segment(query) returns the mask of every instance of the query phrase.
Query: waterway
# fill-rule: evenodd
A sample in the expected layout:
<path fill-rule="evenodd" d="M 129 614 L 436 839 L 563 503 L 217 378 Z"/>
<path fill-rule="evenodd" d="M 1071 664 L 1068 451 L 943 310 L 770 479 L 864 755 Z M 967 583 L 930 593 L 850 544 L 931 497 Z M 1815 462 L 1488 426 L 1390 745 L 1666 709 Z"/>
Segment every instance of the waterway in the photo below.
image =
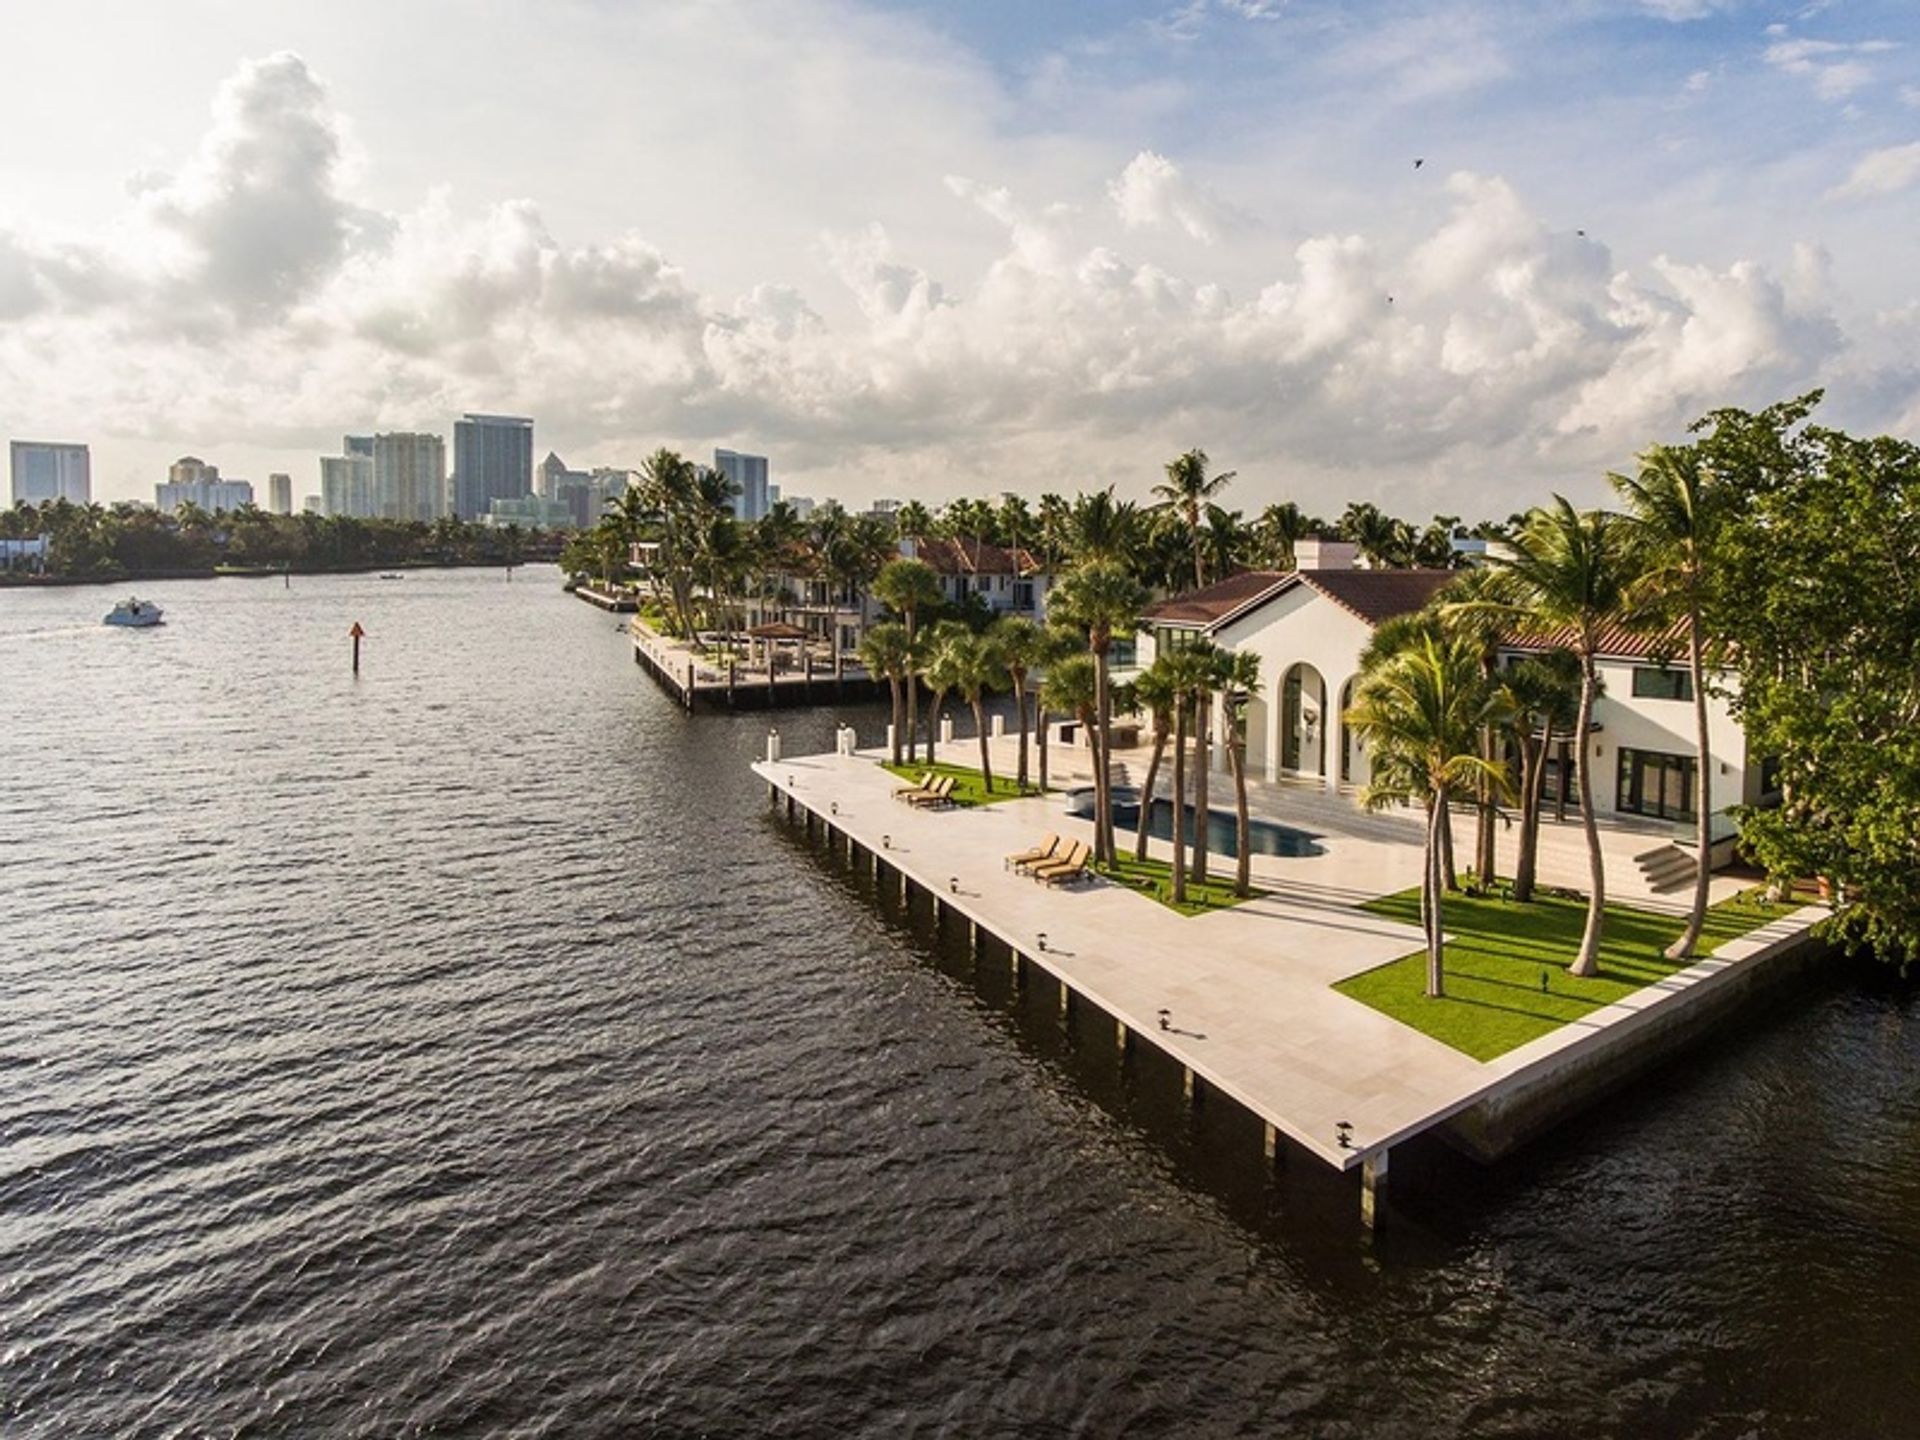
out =
<path fill-rule="evenodd" d="M 1174 1075 L 1115 1062 L 1110 1033 L 1058 1031 L 1047 1007 L 893 912 L 770 813 L 745 764 L 761 751 L 768 715 L 682 714 L 636 668 L 612 617 L 560 595 L 550 569 L 154 584 L 167 626 L 119 633 L 97 623 L 118 594 L 82 588 L 0 595 L 0 1424 L 7 1437 L 246 1435 L 1878 1436 L 1914 1433 L 1912 1381 L 1920 1365 L 1920 1034 L 1913 991 L 1856 971 L 1799 995 L 1492 1171 L 1435 1156 L 1408 1163 L 1405 1205 L 1377 1241 L 1359 1234 L 1352 1193 L 1299 1166 L 1269 1176 L 1254 1128 L 1224 1106 L 1187 1111 Z M 829 743 L 834 714 L 777 714 L 790 750 Z M 367 629 L 362 675 L 348 671 L 348 626 Z M 844 712 L 877 741 L 882 710 Z"/>

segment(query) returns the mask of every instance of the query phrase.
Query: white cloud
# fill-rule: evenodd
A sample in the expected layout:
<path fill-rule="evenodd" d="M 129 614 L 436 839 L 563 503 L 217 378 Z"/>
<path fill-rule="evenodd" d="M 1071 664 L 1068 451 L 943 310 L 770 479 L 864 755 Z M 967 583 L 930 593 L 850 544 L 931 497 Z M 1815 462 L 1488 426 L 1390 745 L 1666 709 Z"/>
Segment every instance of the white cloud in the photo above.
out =
<path fill-rule="evenodd" d="M 1877 39 L 1859 42 L 1838 42 L 1805 38 L 1788 38 L 1784 27 L 1770 26 L 1767 33 L 1776 37 L 1762 54 L 1766 62 L 1785 73 L 1810 79 L 1819 98 L 1835 101 L 1845 99 L 1872 81 L 1872 69 L 1858 57 L 1883 53 L 1898 48 L 1895 42 Z"/>
<path fill-rule="evenodd" d="M 1859 198 L 1887 194 L 1906 189 L 1920 176 L 1920 141 L 1873 150 L 1861 157 L 1854 165 L 1847 180 L 1830 193 L 1840 197 Z"/>
<path fill-rule="evenodd" d="M 1108 194 L 1124 226 L 1129 229 L 1174 226 L 1202 243 L 1213 244 L 1228 217 L 1227 207 L 1187 177 L 1175 163 L 1152 150 L 1142 150 L 1108 186 Z"/>
<path fill-rule="evenodd" d="M 920 209 L 835 209 L 792 238 L 715 257 L 751 211 L 711 208 L 713 246 L 663 239 L 653 219 L 596 227 L 533 199 L 439 188 L 375 207 L 347 162 L 349 134 L 318 79 L 293 55 L 245 65 L 223 86 L 209 130 L 171 177 L 144 177 L 118 218 L 77 239 L 0 228 L 0 393 L 38 428 L 211 452 L 226 438 L 313 454 L 362 426 L 441 427 L 463 408 L 526 410 L 563 454 L 626 462 L 661 443 L 765 445 L 796 489 L 862 494 L 1028 485 L 1055 488 L 1150 479 L 1154 458 L 1200 438 L 1243 474 L 1241 504 L 1276 498 L 1283 478 L 1327 495 L 1446 485 L 1446 509 L 1501 513 L 1567 476 L 1590 477 L 1711 405 L 1764 402 L 1822 377 L 1843 343 L 1824 256 L 1796 251 L 1786 274 L 1691 243 L 1689 259 L 1637 264 L 1542 218 L 1527 190 L 1498 175 L 1425 169 L 1392 203 L 1330 223 L 1304 209 L 1259 232 L 1162 154 L 1143 149 L 1111 180 L 1110 146 L 1058 147 L 1044 179 L 975 145 L 949 152 L 977 178 L 940 177 L 929 145 L 903 179 Z"/>

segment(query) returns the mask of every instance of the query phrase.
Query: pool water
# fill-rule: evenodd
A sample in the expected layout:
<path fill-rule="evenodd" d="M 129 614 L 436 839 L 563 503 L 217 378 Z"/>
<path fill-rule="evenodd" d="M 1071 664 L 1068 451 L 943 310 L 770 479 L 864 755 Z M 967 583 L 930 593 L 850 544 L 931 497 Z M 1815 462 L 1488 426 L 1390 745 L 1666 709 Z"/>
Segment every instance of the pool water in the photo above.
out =
<path fill-rule="evenodd" d="M 1275 822 L 1254 818 L 1250 822 L 1251 853 L 1294 858 L 1312 857 L 1325 853 L 1316 836 Z M 1209 809 L 1207 823 L 1207 845 L 1211 853 L 1238 858 L 1235 813 Z M 1165 798 L 1156 798 L 1152 803 L 1148 823 L 1149 835 L 1169 841 L 1173 836 L 1172 802 Z M 1137 805 L 1115 805 L 1116 826 L 1137 830 L 1139 814 Z M 1183 806 L 1187 821 L 1187 834 L 1190 842 L 1196 837 L 1195 806 Z"/>

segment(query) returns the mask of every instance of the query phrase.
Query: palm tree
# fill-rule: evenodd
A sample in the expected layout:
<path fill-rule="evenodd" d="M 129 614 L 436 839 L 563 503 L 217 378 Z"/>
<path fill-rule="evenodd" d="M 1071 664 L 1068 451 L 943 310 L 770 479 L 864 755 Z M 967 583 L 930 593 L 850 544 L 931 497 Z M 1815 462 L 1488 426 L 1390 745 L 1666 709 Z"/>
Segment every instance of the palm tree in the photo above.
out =
<path fill-rule="evenodd" d="M 1101 561 L 1131 564 L 1134 559 L 1139 523 L 1138 511 L 1132 502 L 1116 500 L 1111 485 L 1107 489 L 1077 496 L 1067 517 L 1067 550 L 1077 563 Z"/>
<path fill-rule="evenodd" d="M 1196 820 L 1191 869 L 1194 882 L 1203 885 L 1208 882 L 1212 705 L 1213 693 L 1224 674 L 1224 652 L 1209 641 L 1199 640 L 1185 648 L 1195 654 L 1202 682 L 1193 689 L 1190 700 L 1194 717 L 1194 808 Z"/>
<path fill-rule="evenodd" d="M 1696 791 L 1697 859 L 1692 906 L 1684 933 L 1665 953 L 1673 960 L 1691 957 L 1700 940 L 1710 896 L 1711 762 L 1704 650 L 1703 594 L 1706 581 L 1706 561 L 1721 509 L 1720 496 L 1695 447 L 1655 446 L 1642 456 L 1638 477 L 1610 474 L 1609 479 L 1628 505 L 1630 533 L 1638 543 L 1641 569 L 1629 597 L 1647 610 L 1652 621 L 1684 622 L 1697 743 Z"/>
<path fill-rule="evenodd" d="M 1083 652 L 1083 639 L 1077 632 L 1066 626 L 1052 625 L 1043 630 L 1035 652 L 1034 666 L 1041 673 L 1043 682 L 1035 696 L 1035 727 L 1037 739 L 1038 785 L 1043 792 L 1049 786 L 1048 753 L 1048 712 L 1053 706 L 1044 682 L 1054 667 Z"/>
<path fill-rule="evenodd" d="M 1003 685 L 1009 677 L 997 640 L 962 628 L 947 638 L 941 652 L 943 676 L 968 704 L 975 722 L 985 793 L 991 797 L 993 781 L 990 758 L 989 735 L 984 702 L 986 693 Z"/>
<path fill-rule="evenodd" d="M 1275 569 L 1286 571 L 1296 568 L 1295 545 L 1311 533 L 1309 519 L 1297 504 L 1289 501 L 1266 507 L 1255 526 L 1261 562 Z"/>
<path fill-rule="evenodd" d="M 1226 471 L 1210 477 L 1207 472 L 1209 461 L 1205 451 L 1196 447 L 1165 465 L 1166 481 L 1155 486 L 1153 492 L 1162 501 L 1162 507 L 1177 514 L 1185 528 L 1193 555 L 1195 589 L 1205 586 L 1206 569 L 1203 542 L 1203 521 L 1207 505 L 1235 476 L 1236 472 Z"/>
<path fill-rule="evenodd" d="M 965 625 L 954 621 L 940 621 L 920 636 L 914 648 L 920 677 L 930 694 L 925 726 L 928 765 L 936 764 L 936 738 L 942 709 L 947 695 L 957 687 L 964 673 L 955 653 L 955 640 L 972 635 Z"/>
<path fill-rule="evenodd" d="M 1088 737 L 1096 775 L 1105 765 L 1095 722 L 1097 712 L 1098 687 L 1094 657 L 1080 648 L 1079 636 L 1059 635 L 1058 640 L 1072 642 L 1060 656 L 1047 666 L 1037 698 L 1042 719 L 1050 711 L 1075 717 Z M 1041 746 L 1041 781 L 1046 782 L 1046 748 Z"/>
<path fill-rule="evenodd" d="M 1177 905 L 1185 902 L 1187 894 L 1186 846 L 1190 831 L 1186 795 L 1186 777 L 1188 726 L 1197 696 L 1213 684 L 1216 656 L 1209 646 L 1189 645 L 1165 655 L 1165 677 L 1173 697 L 1174 733 L 1173 737 L 1171 899 Z M 1201 827 L 1206 823 L 1204 813 L 1198 817 Z"/>
<path fill-rule="evenodd" d="M 890 719 L 891 763 L 897 767 L 902 763 L 903 719 L 903 688 L 911 673 L 912 647 L 905 627 L 896 623 L 881 623 L 868 629 L 859 641 L 858 652 L 862 663 L 870 675 L 884 675 L 889 683 L 891 706 Z"/>
<path fill-rule="evenodd" d="M 1450 631 L 1479 646 L 1483 674 L 1491 684 L 1498 665 L 1499 648 L 1509 622 L 1505 593 L 1510 583 L 1505 571 L 1482 567 L 1464 572 L 1449 582 L 1436 598 L 1435 609 L 1441 621 Z M 1481 887 L 1491 886 L 1497 867 L 1496 809 L 1491 786 L 1483 782 L 1476 792 L 1476 850 L 1474 870 Z M 1496 736 L 1490 725 L 1482 735 L 1482 756 L 1491 762 L 1495 758 Z"/>
<path fill-rule="evenodd" d="M 1369 782 L 1360 799 L 1371 810 L 1396 802 L 1423 801 L 1428 813 L 1422 888 L 1422 913 L 1427 952 L 1427 996 L 1444 996 L 1442 903 L 1445 888 L 1441 876 L 1439 816 L 1445 815 L 1452 793 L 1482 777 L 1503 788 L 1506 776 L 1477 752 L 1481 727 L 1496 715 L 1495 698 L 1482 671 L 1478 647 L 1462 637 L 1429 634 L 1363 672 L 1346 720 L 1368 743 L 1372 762 Z"/>
<path fill-rule="evenodd" d="M 897 559 L 887 563 L 878 573 L 873 582 L 873 594 L 890 609 L 904 618 L 909 646 L 917 640 L 917 621 L 919 614 L 942 601 L 942 587 L 938 576 L 924 561 Z M 915 734 L 918 700 L 918 688 L 910 673 L 907 683 L 906 722 L 909 760 L 917 757 Z"/>
<path fill-rule="evenodd" d="M 1171 672 L 1161 655 L 1134 682 L 1136 702 L 1152 717 L 1153 749 L 1140 796 L 1140 807 L 1135 846 L 1135 859 L 1144 861 L 1148 857 L 1150 820 L 1155 787 L 1167 747 L 1176 699 Z"/>
<path fill-rule="evenodd" d="M 1111 697 L 1109 693 L 1109 659 L 1114 636 L 1131 633 L 1138 626 L 1140 613 L 1147 600 L 1147 592 L 1119 562 L 1106 560 L 1083 563 L 1056 586 L 1049 599 L 1049 609 L 1061 619 L 1086 630 L 1096 669 L 1096 729 L 1102 758 L 1111 751 Z M 1096 813 L 1095 860 L 1112 866 L 1116 859 L 1113 826 L 1110 770 L 1104 758 L 1095 771 Z"/>
<path fill-rule="evenodd" d="M 1622 616 L 1629 579 L 1628 531 L 1618 516 L 1602 511 L 1579 512 L 1563 497 L 1555 495 L 1553 506 L 1534 510 L 1516 538 L 1512 553 L 1493 561 L 1511 575 L 1516 591 L 1512 606 L 1522 625 L 1535 631 L 1567 633 L 1580 666 L 1581 686 L 1574 740 L 1580 803 L 1589 859 L 1591 883 L 1587 921 L 1571 973 L 1585 977 L 1597 973 L 1605 903 L 1604 865 L 1592 797 L 1590 728 L 1598 682 L 1596 658 L 1604 629 Z"/>
<path fill-rule="evenodd" d="M 1499 672 L 1498 680 L 1508 718 L 1508 729 L 1520 761 L 1519 786 L 1521 817 L 1513 880 L 1513 899 L 1519 903 L 1531 902 L 1537 875 L 1538 842 L 1546 763 L 1557 731 L 1572 732 L 1579 694 L 1579 665 L 1569 651 L 1556 650 L 1525 658 Z"/>
<path fill-rule="evenodd" d="M 1044 663 L 1042 652 L 1046 643 L 1045 631 L 1033 621 L 1023 616 L 1007 615 L 995 621 L 989 632 L 998 646 L 1013 692 L 1018 732 L 1018 756 L 1017 785 L 1023 791 L 1028 788 L 1029 766 L 1029 738 L 1028 681 L 1033 672 Z"/>
<path fill-rule="evenodd" d="M 1227 730 L 1227 753 L 1235 787 L 1236 809 L 1236 848 L 1237 860 L 1235 894 L 1244 899 L 1250 892 L 1250 866 L 1251 850 L 1250 819 L 1246 775 L 1246 743 L 1245 710 L 1260 685 L 1259 655 L 1248 652 L 1223 652 L 1219 683 L 1222 694 L 1222 714 Z"/>
<path fill-rule="evenodd" d="M 918 541 L 932 534 L 935 529 L 934 517 L 924 504 L 917 500 L 909 500 L 900 506 L 894 513 L 895 532 L 900 539 Z"/>

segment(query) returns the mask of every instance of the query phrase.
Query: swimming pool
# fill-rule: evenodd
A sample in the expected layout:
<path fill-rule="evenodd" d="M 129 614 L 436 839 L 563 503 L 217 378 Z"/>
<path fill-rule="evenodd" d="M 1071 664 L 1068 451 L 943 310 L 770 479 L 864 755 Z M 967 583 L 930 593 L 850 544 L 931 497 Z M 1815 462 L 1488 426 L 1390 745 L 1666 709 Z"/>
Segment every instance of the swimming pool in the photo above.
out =
<path fill-rule="evenodd" d="M 1303 859 L 1325 853 L 1317 835 L 1274 822 L 1252 817 L 1249 828 L 1252 853 Z M 1208 813 L 1207 841 L 1209 852 L 1230 857 L 1238 857 L 1235 812 L 1210 809 Z M 1116 787 L 1114 813 L 1116 828 L 1137 830 L 1139 816 L 1138 793 L 1130 787 Z M 1148 833 L 1154 838 L 1169 840 L 1172 836 L 1172 802 L 1162 796 L 1152 802 Z M 1068 811 L 1083 818 L 1091 818 L 1094 809 L 1093 792 L 1090 787 L 1069 792 Z M 1196 834 L 1193 805 L 1185 806 L 1189 840 Z"/>

